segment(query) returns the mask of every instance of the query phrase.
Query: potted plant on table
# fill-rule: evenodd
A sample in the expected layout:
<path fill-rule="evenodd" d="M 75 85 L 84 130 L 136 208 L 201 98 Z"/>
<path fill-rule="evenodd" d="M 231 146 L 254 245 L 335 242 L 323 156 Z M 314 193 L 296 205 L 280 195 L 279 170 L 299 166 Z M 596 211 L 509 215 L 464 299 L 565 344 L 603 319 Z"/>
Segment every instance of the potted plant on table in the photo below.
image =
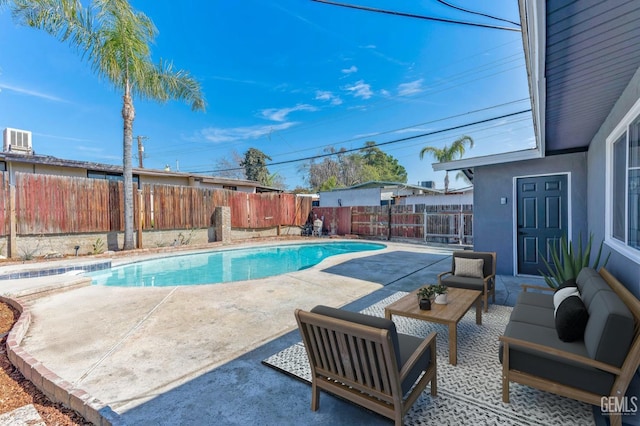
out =
<path fill-rule="evenodd" d="M 429 286 L 423 287 L 418 290 L 417 295 L 419 303 L 420 310 L 431 310 L 431 299 L 434 295 L 433 289 L 431 285 Z"/>
<path fill-rule="evenodd" d="M 447 292 L 448 288 L 443 284 L 435 284 L 431 286 L 433 288 L 433 292 L 435 296 L 434 302 L 438 304 L 446 304 L 448 303 Z"/>

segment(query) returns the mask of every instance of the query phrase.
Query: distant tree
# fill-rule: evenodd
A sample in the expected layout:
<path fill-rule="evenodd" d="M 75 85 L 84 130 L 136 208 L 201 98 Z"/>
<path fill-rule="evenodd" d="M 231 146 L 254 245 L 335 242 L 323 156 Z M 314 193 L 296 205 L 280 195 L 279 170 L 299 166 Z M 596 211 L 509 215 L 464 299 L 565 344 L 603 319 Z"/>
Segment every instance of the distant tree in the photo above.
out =
<path fill-rule="evenodd" d="M 91 65 L 94 71 L 123 93 L 123 105 L 121 113 L 123 120 L 124 226 L 124 250 L 133 249 L 133 190 L 132 167 L 133 125 L 135 115 L 133 96 L 164 102 L 171 99 L 181 100 L 191 103 L 192 110 L 204 110 L 205 102 L 199 83 L 182 70 L 174 71 L 172 64 L 160 60 L 157 65 L 151 61 L 151 46 L 157 34 L 157 30 L 151 20 L 143 13 L 135 11 L 127 0 L 94 0 L 86 10 L 78 0 L 1 0 L 0 6 L 13 3 L 12 14 L 19 23 L 43 30 L 78 49 Z"/>
<path fill-rule="evenodd" d="M 285 181 L 284 178 L 278 173 L 276 172 L 268 175 L 266 182 L 263 183 L 267 186 L 280 189 L 285 189 L 286 187 Z"/>
<path fill-rule="evenodd" d="M 318 189 L 320 191 L 330 191 L 338 187 L 338 182 L 336 176 L 330 176 L 327 180 L 322 183 Z"/>
<path fill-rule="evenodd" d="M 319 189 L 324 183 L 326 181 L 333 176 L 337 180 L 340 173 L 340 166 L 338 160 L 332 156 L 324 156 L 320 162 L 316 162 L 313 158 L 303 169 L 306 173 L 305 178 L 309 185 L 314 191 L 318 191 Z M 338 152 L 332 147 L 328 147 L 324 149 L 324 154 L 337 154 Z"/>
<path fill-rule="evenodd" d="M 425 153 L 429 153 L 439 162 L 448 162 L 462 157 L 466 151 L 465 146 L 469 144 L 469 148 L 473 148 L 474 143 L 472 138 L 465 135 L 455 141 L 449 146 L 446 145 L 442 148 L 438 148 L 430 146 L 424 147 L 420 152 L 420 159 L 423 159 Z M 445 175 L 444 186 L 445 184 L 445 193 L 448 192 L 449 186 L 448 170 Z"/>
<path fill-rule="evenodd" d="M 405 168 L 399 164 L 397 159 L 392 156 L 385 153 L 377 147 L 375 142 L 371 141 L 367 141 L 363 149 L 359 150 L 363 155 L 365 165 L 369 166 L 374 177 L 372 180 L 396 182 L 407 183 L 407 173 Z"/>
<path fill-rule="evenodd" d="M 216 170 L 214 173 L 215 176 L 234 179 L 246 179 L 245 171 L 241 164 L 243 158 L 237 151 L 233 150 L 230 154 L 230 157 L 221 157 L 216 160 L 215 165 Z"/>
<path fill-rule="evenodd" d="M 311 189 L 306 187 L 299 186 L 296 186 L 291 192 L 295 194 L 312 194 L 316 192 Z"/>
<path fill-rule="evenodd" d="M 324 190 L 329 187 L 332 189 L 351 186 L 361 183 L 374 180 L 382 180 L 407 183 L 407 171 L 400 165 L 396 159 L 380 150 L 374 142 L 367 142 L 365 147 L 357 152 L 348 154 L 344 148 L 337 150 L 333 147 L 325 148 L 324 152 L 329 155 L 323 156 L 321 161 L 312 160 L 298 170 L 305 175 L 305 179 L 314 191 Z"/>
<path fill-rule="evenodd" d="M 272 159 L 270 157 L 259 150 L 254 148 L 249 148 L 245 153 L 244 158 L 240 164 L 244 168 L 247 179 L 256 181 L 266 185 L 269 179 L 269 172 L 266 166 L 266 161 Z"/>

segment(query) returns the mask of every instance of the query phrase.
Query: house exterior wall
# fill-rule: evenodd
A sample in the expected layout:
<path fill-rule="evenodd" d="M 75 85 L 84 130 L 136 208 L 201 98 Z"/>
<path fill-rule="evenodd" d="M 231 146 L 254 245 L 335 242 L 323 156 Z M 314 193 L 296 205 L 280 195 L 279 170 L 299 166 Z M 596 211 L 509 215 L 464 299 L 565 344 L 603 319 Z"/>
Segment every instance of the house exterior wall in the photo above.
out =
<path fill-rule="evenodd" d="M 516 275 L 514 264 L 517 249 L 514 236 L 516 231 L 514 220 L 516 213 L 514 178 L 527 176 L 569 173 L 570 191 L 569 219 L 572 239 L 577 237 L 581 231 L 584 237 L 588 234 L 586 205 L 587 201 L 587 153 L 574 153 L 524 161 L 483 166 L 479 166 L 474 169 L 474 251 L 495 251 L 497 255 L 497 274 Z M 502 197 L 506 197 L 507 204 L 500 203 Z"/>
<path fill-rule="evenodd" d="M 640 68 L 634 76 L 591 142 L 588 153 L 588 166 L 589 172 L 587 184 L 590 196 L 587 207 L 590 230 L 594 235 L 594 241 L 598 243 L 605 238 L 605 222 L 606 218 L 605 201 L 607 193 L 606 182 L 606 139 L 631 108 L 640 98 Z M 634 259 L 624 255 L 612 248 L 610 260 L 607 265 L 607 269 L 638 297 L 640 297 L 640 254 Z"/>
<path fill-rule="evenodd" d="M 70 168 L 40 164 L 18 163 L 12 162 L 10 166 L 12 174 L 16 172 L 28 173 L 43 174 L 62 176 L 79 177 L 87 177 L 87 173 L 86 169 Z"/>
<path fill-rule="evenodd" d="M 410 196 L 403 198 L 401 204 L 408 205 L 415 205 L 419 204 L 432 205 L 447 205 L 466 204 L 468 205 L 473 204 L 473 190 L 462 194 L 457 194 L 437 195 L 435 194 L 431 195 L 427 194 Z"/>
<path fill-rule="evenodd" d="M 364 188 L 362 189 L 355 189 L 337 190 L 324 192 L 320 192 L 320 199 L 319 201 L 320 207 L 331 207 L 366 206 L 381 206 L 381 188 Z"/>

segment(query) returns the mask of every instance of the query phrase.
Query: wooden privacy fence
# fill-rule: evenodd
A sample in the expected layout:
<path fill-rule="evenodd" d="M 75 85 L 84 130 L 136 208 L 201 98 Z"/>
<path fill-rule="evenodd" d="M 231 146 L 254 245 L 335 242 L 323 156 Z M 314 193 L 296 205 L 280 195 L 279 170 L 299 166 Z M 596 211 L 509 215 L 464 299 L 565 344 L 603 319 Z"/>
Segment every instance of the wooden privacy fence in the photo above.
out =
<path fill-rule="evenodd" d="M 231 227 L 239 229 L 262 229 L 282 226 L 302 226 L 316 218 L 324 217 L 323 226 L 325 233 L 341 235 L 353 234 L 383 239 L 398 238 L 418 239 L 426 241 L 472 243 L 473 233 L 473 214 L 471 205 L 436 206 L 416 205 L 395 205 L 391 206 L 318 208 L 311 209 L 311 198 L 279 193 L 253 194 L 227 190 L 197 187 L 143 184 L 140 190 L 134 189 L 134 227 L 138 230 L 176 230 L 212 227 L 215 207 L 228 206 L 231 212 Z M 124 228 L 123 183 L 117 181 L 15 172 L 15 184 L 10 186 L 7 172 L 3 172 L 0 187 L 0 236 L 19 236 L 114 232 L 122 232 Z"/>
<path fill-rule="evenodd" d="M 432 206 L 422 204 L 414 205 L 370 206 L 327 208 L 313 208 L 314 217 L 324 217 L 323 227 L 326 233 L 336 233 L 340 235 L 351 234 L 379 238 L 398 238 L 417 239 L 434 242 L 472 244 L 473 234 L 473 210 L 471 205 L 442 205 Z M 334 228 L 338 232 L 331 232 Z"/>
<path fill-rule="evenodd" d="M 12 220 L 16 235 L 42 235 L 124 231 L 123 210 L 123 182 L 105 180 L 15 172 L 15 184 L 13 188 L 9 185 L 8 174 L 4 171 L 0 188 L 0 231 L 4 237 L 11 232 Z M 227 205 L 231 211 L 231 226 L 235 228 L 268 228 L 282 225 L 295 226 L 304 225 L 311 210 L 311 199 L 290 194 L 252 194 L 227 190 L 195 187 L 143 184 L 141 190 L 134 189 L 134 228 L 145 230 L 162 230 L 204 228 L 211 226 L 214 208 Z"/>

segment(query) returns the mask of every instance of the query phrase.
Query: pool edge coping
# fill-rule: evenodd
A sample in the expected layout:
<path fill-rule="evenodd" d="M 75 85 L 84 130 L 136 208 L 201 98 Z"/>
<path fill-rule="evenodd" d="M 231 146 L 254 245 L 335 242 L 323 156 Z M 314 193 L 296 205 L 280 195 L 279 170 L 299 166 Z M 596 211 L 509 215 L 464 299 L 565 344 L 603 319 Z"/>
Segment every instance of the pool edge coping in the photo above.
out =
<path fill-rule="evenodd" d="M 0 295 L 0 300 L 16 309 L 20 314 L 18 319 L 7 335 L 5 344 L 8 358 L 12 365 L 19 370 L 23 377 L 29 381 L 51 401 L 62 405 L 75 411 L 85 419 L 97 426 L 111 426 L 123 424 L 120 416 L 109 406 L 82 389 L 65 380 L 49 369 L 20 346 L 31 324 L 31 313 L 29 303 L 19 301 L 15 299 Z"/>

